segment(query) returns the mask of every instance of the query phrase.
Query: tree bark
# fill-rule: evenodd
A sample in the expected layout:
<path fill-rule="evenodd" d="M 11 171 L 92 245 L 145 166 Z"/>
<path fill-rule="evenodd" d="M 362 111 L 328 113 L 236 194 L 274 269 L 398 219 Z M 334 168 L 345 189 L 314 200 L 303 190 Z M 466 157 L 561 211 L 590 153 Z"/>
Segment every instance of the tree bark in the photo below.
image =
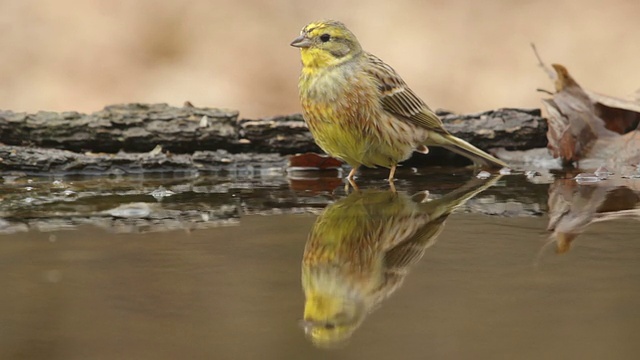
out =
<path fill-rule="evenodd" d="M 31 114 L 0 111 L 0 142 L 8 145 L 31 146 L 62 149 L 78 152 L 86 151 L 116 153 L 120 151 L 133 152 L 147 152 L 159 145 L 164 149 L 173 153 L 192 153 L 196 151 L 223 149 L 232 152 L 258 152 L 287 154 L 319 150 L 315 144 L 300 114 L 270 117 L 255 120 L 245 119 L 238 120 L 238 112 L 231 110 L 191 107 L 174 107 L 163 104 L 134 104 L 106 106 L 103 110 L 90 114 L 82 114 L 75 112 L 40 112 Z M 483 149 L 502 147 L 512 150 L 521 150 L 545 146 L 546 122 L 541 118 L 539 109 L 500 109 L 475 114 L 461 115 L 441 113 L 445 127 L 455 135 L 464 139 Z"/>
<path fill-rule="evenodd" d="M 175 107 L 164 104 L 137 104 L 111 105 L 93 114 L 41 112 L 31 114 L 0 111 L 0 143 L 0 167 L 0 171 L 21 171 L 30 173 L 59 172 L 63 173 L 181 171 L 212 171 L 233 163 L 250 159 L 259 166 L 261 161 L 285 163 L 286 159 L 280 155 L 310 152 L 322 152 L 315 143 L 300 114 L 255 119 L 238 119 L 238 111 L 209 108 L 197 108 L 190 105 Z M 455 135 L 470 142 L 484 150 L 501 147 L 510 150 L 523 150 L 545 146 L 547 126 L 538 109 L 500 109 L 475 114 L 463 115 L 440 112 L 446 128 Z M 408 164 L 431 164 L 435 163 L 464 164 L 463 158 L 435 147 L 429 155 L 417 155 Z M 273 154 L 272 158 L 261 158 L 258 154 Z"/>
<path fill-rule="evenodd" d="M 116 154 L 98 153 L 78 153 L 66 150 L 0 145 L 0 173 L 23 172 L 29 174 L 39 174 L 43 173 L 105 175 L 113 175 L 160 172 L 207 172 L 230 171 L 240 168 L 273 167 L 282 169 L 283 173 L 286 166 L 286 158 L 278 154 L 257 154 L 247 153 L 233 154 L 224 150 L 212 151 L 197 151 L 192 154 L 175 154 L 152 151 L 144 153 L 127 153 L 121 152 Z"/>
<path fill-rule="evenodd" d="M 31 146 L 69 150 L 77 152 L 86 151 L 116 153 L 120 151 L 135 152 L 148 152 L 158 145 L 174 153 L 188 153 L 200 150 L 230 149 L 237 145 L 237 120 L 238 112 L 220 109 L 185 107 L 172 107 L 165 104 L 134 104 L 106 106 L 103 110 L 88 115 L 75 112 L 39 112 L 35 114 L 17 113 L 9 111 L 0 111 L 0 142 L 8 145 Z"/>

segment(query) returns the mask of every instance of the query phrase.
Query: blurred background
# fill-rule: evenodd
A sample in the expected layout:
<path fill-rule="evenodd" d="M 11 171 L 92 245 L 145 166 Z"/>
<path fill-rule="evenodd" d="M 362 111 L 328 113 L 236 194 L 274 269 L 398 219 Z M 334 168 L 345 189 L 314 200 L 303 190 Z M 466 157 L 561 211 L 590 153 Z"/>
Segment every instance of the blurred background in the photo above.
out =
<path fill-rule="evenodd" d="M 541 95 L 535 88 L 553 89 L 553 85 L 538 65 L 529 44 L 535 42 L 544 61 L 564 64 L 584 88 L 614 96 L 631 97 L 640 86 L 640 0 L 595 1 L 545 0 L 487 0 L 482 2 L 429 0 L 359 1 L 324 0 L 320 1 L 263 0 L 5 0 L 0 3 L 0 109 L 31 112 L 40 110 L 93 112 L 108 104 L 130 102 L 166 102 L 177 106 L 190 99 L 195 105 L 239 109 L 242 117 L 257 117 L 298 112 L 297 81 L 300 65 L 298 50 L 288 46 L 307 22 L 330 17 L 345 22 L 358 37 L 365 48 L 391 64 L 430 106 L 460 112 L 472 112 L 501 107 L 539 107 Z"/>

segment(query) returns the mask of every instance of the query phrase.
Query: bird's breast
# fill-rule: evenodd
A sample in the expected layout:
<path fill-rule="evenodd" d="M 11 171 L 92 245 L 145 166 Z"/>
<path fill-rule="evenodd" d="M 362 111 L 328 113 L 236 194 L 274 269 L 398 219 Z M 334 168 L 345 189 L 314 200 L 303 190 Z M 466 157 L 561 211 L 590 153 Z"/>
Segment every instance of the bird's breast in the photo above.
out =
<path fill-rule="evenodd" d="M 304 70 L 300 80 L 300 95 L 303 109 L 307 118 L 311 122 L 338 123 L 343 126 L 350 126 L 361 128 L 371 121 L 375 112 L 382 110 L 377 95 L 378 90 L 372 79 L 363 72 L 358 72 L 356 68 L 348 66 L 340 66 L 321 70 L 316 69 Z"/>

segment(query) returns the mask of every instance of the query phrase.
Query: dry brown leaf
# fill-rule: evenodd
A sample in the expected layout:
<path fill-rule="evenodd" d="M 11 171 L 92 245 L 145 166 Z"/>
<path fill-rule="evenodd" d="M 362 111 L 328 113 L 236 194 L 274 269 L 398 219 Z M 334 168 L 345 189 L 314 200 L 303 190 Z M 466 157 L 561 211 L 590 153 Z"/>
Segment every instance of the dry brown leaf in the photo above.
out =
<path fill-rule="evenodd" d="M 627 100 L 600 94 L 586 90 L 585 91 L 594 105 L 597 116 L 603 120 L 607 129 L 611 130 L 620 134 L 625 134 L 635 130 L 640 130 L 640 100 Z"/>
<path fill-rule="evenodd" d="M 557 75 L 555 82 L 556 92 L 552 99 L 544 99 L 543 103 L 549 116 L 548 121 L 549 129 L 547 134 L 548 142 L 548 147 L 554 157 L 561 158 L 564 164 L 570 164 L 586 157 L 597 140 L 615 135 L 616 134 L 606 128 L 603 121 L 596 114 L 595 108 L 588 95 L 571 76 L 565 67 L 559 64 L 552 65 Z"/>
<path fill-rule="evenodd" d="M 288 168 L 290 188 L 295 191 L 306 191 L 314 193 L 323 192 L 330 192 L 342 185 L 342 179 L 339 172 L 342 162 L 334 158 L 328 156 L 315 153 L 305 153 L 291 156 L 289 159 Z"/>
<path fill-rule="evenodd" d="M 289 162 L 288 167 L 293 168 L 300 170 L 306 169 L 307 170 L 318 170 L 337 169 L 342 166 L 342 162 L 334 158 L 328 156 L 315 153 L 306 153 L 294 155 L 289 158 Z"/>
<path fill-rule="evenodd" d="M 534 45 L 533 48 L 541 66 L 554 81 L 556 91 L 551 99 L 543 99 L 543 104 L 548 116 L 548 147 L 553 157 L 561 159 L 564 165 L 570 165 L 584 159 L 597 160 L 617 165 L 628 164 L 637 164 L 640 160 L 640 101 L 627 100 L 595 93 L 583 89 L 575 80 L 564 66 L 559 64 L 552 64 L 553 70 L 547 68 L 538 55 Z"/>

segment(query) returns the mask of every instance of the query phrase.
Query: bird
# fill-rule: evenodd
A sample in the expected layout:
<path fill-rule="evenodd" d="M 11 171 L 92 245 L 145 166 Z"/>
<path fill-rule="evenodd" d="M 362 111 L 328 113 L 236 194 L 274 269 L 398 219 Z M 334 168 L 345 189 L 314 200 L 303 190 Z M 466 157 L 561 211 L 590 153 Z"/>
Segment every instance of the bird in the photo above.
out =
<path fill-rule="evenodd" d="M 341 22 L 333 20 L 311 22 L 306 25 L 290 45 L 300 49 L 302 69 L 298 84 L 300 100 L 304 119 L 316 143 L 326 153 L 347 163 L 352 168 L 347 177 L 352 183 L 360 166 L 390 168 L 388 180 L 393 181 L 397 165 L 411 156 L 414 151 L 428 154 L 430 146 L 440 146 L 471 159 L 476 165 L 497 168 L 508 167 L 504 162 L 448 132 L 444 127 L 442 121 L 415 93 L 392 67 L 374 55 L 363 50 L 356 36 Z"/>
<path fill-rule="evenodd" d="M 445 221 L 452 212 L 473 197 L 496 183 L 500 175 L 485 180 L 474 178 L 458 188 L 436 199 L 430 199 L 428 191 L 421 191 L 411 195 L 407 193 L 376 189 L 356 191 L 326 207 L 316 220 L 309 233 L 303 255 L 301 270 L 301 279 L 305 300 L 302 324 L 305 333 L 315 346 L 326 348 L 334 348 L 344 344 L 361 325 L 368 314 L 380 306 L 382 302 L 399 289 L 410 270 L 422 257 L 427 249 L 434 244 L 444 227 Z"/>

